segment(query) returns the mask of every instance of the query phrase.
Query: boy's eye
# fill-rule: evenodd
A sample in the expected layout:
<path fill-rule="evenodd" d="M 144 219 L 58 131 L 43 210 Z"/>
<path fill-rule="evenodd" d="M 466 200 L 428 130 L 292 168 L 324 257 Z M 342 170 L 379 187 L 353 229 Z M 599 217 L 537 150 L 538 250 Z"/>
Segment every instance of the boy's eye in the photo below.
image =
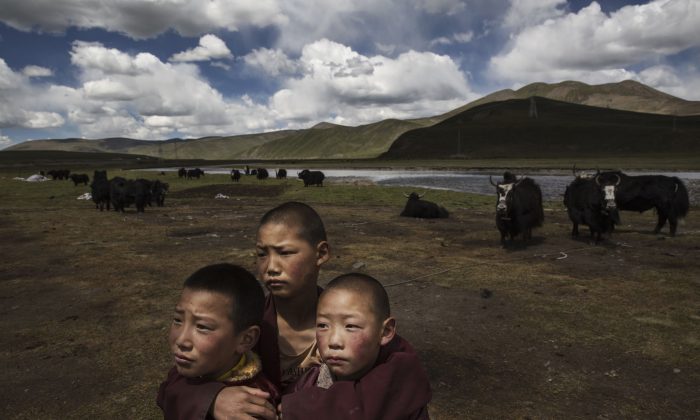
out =
<path fill-rule="evenodd" d="M 174 317 L 173 320 L 173 324 L 177 325 L 181 325 L 182 324 L 182 320 L 178 317 Z"/>
<path fill-rule="evenodd" d="M 197 324 L 196 327 L 199 330 L 205 331 L 209 331 L 213 330 L 213 328 L 207 325 L 201 324 Z"/>
<path fill-rule="evenodd" d="M 324 329 L 328 328 L 328 325 L 325 323 L 318 323 L 317 325 L 317 329 Z"/>
<path fill-rule="evenodd" d="M 350 324 L 346 325 L 346 328 L 349 329 L 359 329 L 360 327 L 360 326 L 353 324 Z"/>

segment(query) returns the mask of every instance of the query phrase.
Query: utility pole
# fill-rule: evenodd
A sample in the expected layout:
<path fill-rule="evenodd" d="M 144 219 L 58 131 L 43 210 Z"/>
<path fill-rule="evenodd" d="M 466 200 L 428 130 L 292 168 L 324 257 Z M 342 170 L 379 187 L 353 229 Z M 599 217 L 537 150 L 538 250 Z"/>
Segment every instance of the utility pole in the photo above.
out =
<path fill-rule="evenodd" d="M 536 104 L 535 99 L 534 97 L 530 97 L 530 102 L 529 117 L 537 119 L 538 117 L 538 113 Z"/>

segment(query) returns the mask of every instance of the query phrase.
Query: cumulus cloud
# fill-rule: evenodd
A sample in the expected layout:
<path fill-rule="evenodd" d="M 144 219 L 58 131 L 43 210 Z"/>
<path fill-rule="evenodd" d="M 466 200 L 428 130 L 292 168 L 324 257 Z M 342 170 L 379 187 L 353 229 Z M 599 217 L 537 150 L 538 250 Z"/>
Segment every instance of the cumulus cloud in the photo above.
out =
<path fill-rule="evenodd" d="M 170 59 L 170 61 L 182 62 L 199 61 L 207 61 L 215 59 L 229 59 L 233 57 L 231 52 L 223 40 L 212 34 L 208 34 L 201 37 L 199 42 L 199 46 L 173 55 Z"/>
<path fill-rule="evenodd" d="M 1 131 L 0 134 L 0 148 L 3 148 L 8 146 L 12 144 L 12 141 L 8 136 L 2 135 Z"/>
<path fill-rule="evenodd" d="M 299 70 L 298 65 L 285 54 L 282 50 L 274 49 L 261 48 L 255 50 L 243 57 L 246 65 L 256 70 L 261 71 L 270 76 L 288 75 L 295 74 Z"/>
<path fill-rule="evenodd" d="M 540 24 L 546 20 L 559 17 L 565 14 L 562 7 L 567 4 L 567 0 L 510 0 L 510 4 L 507 12 L 503 20 L 504 26 L 511 30 L 519 30 L 523 28 Z"/>
<path fill-rule="evenodd" d="M 334 122 L 349 124 L 367 123 L 387 118 L 403 118 L 436 114 L 463 104 L 473 96 L 463 75 L 451 58 L 427 52 L 408 51 L 394 59 L 383 56 L 364 56 L 344 45 L 324 39 L 305 46 L 298 62 L 304 72 L 301 77 L 289 79 L 281 90 L 274 94 L 270 101 L 271 107 L 281 118 L 294 121 L 312 121 L 325 120 L 332 116 Z"/>
<path fill-rule="evenodd" d="M 22 68 L 22 74 L 28 77 L 48 77 L 53 75 L 52 70 L 44 67 L 34 65 L 30 65 Z"/>
<path fill-rule="evenodd" d="M 660 60 L 665 56 L 683 51 L 689 48 L 700 46 L 700 39 L 697 35 L 697 29 L 700 25 L 700 9 L 693 0 L 656 0 L 644 5 L 624 7 L 608 15 L 602 11 L 599 4 L 595 2 L 575 13 L 566 14 L 523 29 L 514 35 L 512 41 L 503 52 L 491 58 L 489 67 L 490 73 L 497 80 L 514 82 L 535 81 L 557 81 L 568 79 L 597 83 L 617 81 L 630 78 L 639 78 L 637 72 L 630 69 Z"/>
<path fill-rule="evenodd" d="M 474 33 L 470 31 L 471 32 L 457 33 L 454 34 L 450 37 L 441 37 L 434 39 L 430 42 L 430 46 L 440 45 L 444 45 L 463 44 L 470 42 L 474 37 Z"/>
<path fill-rule="evenodd" d="M 27 128 L 51 128 L 60 126 L 64 123 L 64 119 L 59 113 L 53 112 L 46 105 L 37 100 L 39 92 L 33 89 L 27 77 L 20 73 L 14 72 L 1 57 L 0 60 L 0 128 L 18 127 Z"/>
<path fill-rule="evenodd" d="M 25 0 L 4 2 L 0 11 L 0 20 L 14 28 L 27 31 L 34 29 L 55 33 L 64 32 L 68 27 L 89 28 L 100 28 L 125 34 L 133 38 L 149 38 L 162 33 L 171 28 L 184 36 L 195 36 L 218 29 L 236 31 L 243 27 L 251 26 L 262 27 L 285 24 L 288 20 L 281 11 L 278 0 L 235 1 L 225 0 L 112 0 L 108 2 L 100 0 Z"/>

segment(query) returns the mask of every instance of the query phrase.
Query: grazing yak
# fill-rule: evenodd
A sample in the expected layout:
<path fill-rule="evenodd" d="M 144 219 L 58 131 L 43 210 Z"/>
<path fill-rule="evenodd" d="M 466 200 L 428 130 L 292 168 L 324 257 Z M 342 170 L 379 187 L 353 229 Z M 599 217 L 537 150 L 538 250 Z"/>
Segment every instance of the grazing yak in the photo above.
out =
<path fill-rule="evenodd" d="M 186 175 L 186 179 L 192 179 L 194 178 L 199 179 L 200 177 L 205 175 L 204 171 L 199 168 L 193 168 L 195 169 L 191 169 L 187 170 Z"/>
<path fill-rule="evenodd" d="M 619 185 L 616 189 L 616 200 L 619 210 L 643 212 L 653 208 L 657 211 L 657 223 L 652 233 L 658 234 L 668 220 L 670 227 L 670 236 L 676 235 L 678 219 L 686 216 L 689 210 L 689 196 L 686 187 L 679 178 L 660 175 L 651 175 L 629 176 L 620 171 L 608 171 L 599 173 L 600 179 L 606 181 L 611 178 L 620 180 Z"/>
<path fill-rule="evenodd" d="M 105 207 L 110 211 L 110 183 L 107 178 L 107 174 L 106 170 L 94 170 L 93 180 L 91 184 L 91 193 L 92 199 L 96 206 L 96 209 L 103 211 Z"/>
<path fill-rule="evenodd" d="M 183 178 L 187 176 L 187 169 L 183 167 L 178 170 L 178 176 L 179 178 Z"/>
<path fill-rule="evenodd" d="M 287 173 L 286 169 L 280 169 L 275 171 L 275 175 L 276 179 L 286 179 L 287 177 Z"/>
<path fill-rule="evenodd" d="M 596 244 L 600 242 L 603 234 L 609 234 L 613 232 L 615 224 L 620 224 L 619 214 L 615 200 L 615 191 L 621 181 L 620 177 L 612 177 L 604 178 L 597 174 L 593 176 L 578 176 L 567 186 L 564 196 L 564 201 L 569 217 L 573 224 L 571 236 L 577 237 L 579 233 L 578 228 L 579 224 L 587 225 Z"/>
<path fill-rule="evenodd" d="M 87 186 L 90 180 L 89 181 L 89 176 L 86 174 L 72 174 L 71 173 L 70 178 L 74 183 L 74 187 L 82 183 L 86 186 Z"/>
<path fill-rule="evenodd" d="M 307 168 L 298 173 L 298 178 L 303 180 L 305 187 L 312 185 L 323 186 L 323 181 L 325 177 L 324 173 L 320 171 L 309 171 Z"/>
<path fill-rule="evenodd" d="M 511 173 L 506 171 L 503 176 L 503 181 L 495 184 L 490 176 L 490 183 L 496 187 L 497 196 L 496 217 L 496 224 L 501 236 L 501 245 L 506 246 L 506 236 L 509 236 L 511 243 L 517 235 L 522 234 L 525 242 L 529 241 L 532 237 L 532 229 L 541 226 L 544 220 L 541 188 L 531 178 L 525 177 L 518 179 Z"/>
<path fill-rule="evenodd" d="M 449 212 L 443 207 L 429 201 L 420 199 L 425 195 L 420 195 L 414 192 L 413 191 L 410 195 L 404 194 L 408 199 L 404 208 L 400 215 L 404 217 L 427 218 L 449 218 Z"/>
<path fill-rule="evenodd" d="M 269 172 L 264 168 L 258 168 L 256 174 L 256 178 L 259 180 L 264 180 L 268 178 L 269 178 Z"/>
<path fill-rule="evenodd" d="M 151 194 L 152 199 L 155 200 L 157 207 L 163 207 L 164 205 L 165 196 L 169 189 L 169 184 L 162 182 L 159 180 L 155 180 L 152 185 Z"/>
<path fill-rule="evenodd" d="M 110 182 L 110 199 L 114 210 L 124 212 L 126 207 L 134 203 L 138 212 L 145 212 L 145 206 L 151 201 L 152 182 L 144 179 L 131 180 L 127 180 L 121 177 L 115 177 Z"/>
<path fill-rule="evenodd" d="M 241 177 L 241 172 L 237 169 L 232 169 L 230 174 L 232 182 L 239 182 Z"/>
<path fill-rule="evenodd" d="M 62 170 L 51 170 L 47 172 L 47 175 L 52 176 L 50 177 L 54 180 L 68 180 L 70 175 L 70 170 L 60 169 Z"/>

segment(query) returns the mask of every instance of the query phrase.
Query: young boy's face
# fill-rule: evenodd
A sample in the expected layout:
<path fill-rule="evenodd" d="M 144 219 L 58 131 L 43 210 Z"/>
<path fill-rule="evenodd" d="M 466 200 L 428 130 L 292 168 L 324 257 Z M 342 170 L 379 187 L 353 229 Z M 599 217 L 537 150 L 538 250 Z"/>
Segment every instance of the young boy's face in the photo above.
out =
<path fill-rule="evenodd" d="M 233 367 L 240 357 L 240 335 L 237 336 L 230 315 L 232 311 L 232 300 L 225 295 L 215 292 L 185 288 L 182 292 L 180 300 L 176 307 L 174 316 L 169 335 L 169 343 L 176 367 L 180 374 L 187 377 L 204 377 L 210 379 L 215 379 Z"/>
<path fill-rule="evenodd" d="M 368 299 L 364 294 L 341 289 L 334 289 L 324 292 L 319 301 L 317 311 L 317 340 L 321 357 L 338 380 L 355 380 L 360 378 L 372 368 L 376 361 L 381 345 L 388 343 L 393 336 L 393 319 L 379 320 Z M 392 322 L 392 328 L 388 336 L 386 326 L 388 322 Z"/>
<path fill-rule="evenodd" d="M 312 289 L 315 294 L 319 266 L 328 259 L 327 245 L 325 241 L 314 246 L 299 235 L 298 228 L 282 223 L 268 223 L 259 227 L 256 246 L 257 254 L 257 266 L 259 278 L 274 296 L 280 298 L 296 297 Z"/>

